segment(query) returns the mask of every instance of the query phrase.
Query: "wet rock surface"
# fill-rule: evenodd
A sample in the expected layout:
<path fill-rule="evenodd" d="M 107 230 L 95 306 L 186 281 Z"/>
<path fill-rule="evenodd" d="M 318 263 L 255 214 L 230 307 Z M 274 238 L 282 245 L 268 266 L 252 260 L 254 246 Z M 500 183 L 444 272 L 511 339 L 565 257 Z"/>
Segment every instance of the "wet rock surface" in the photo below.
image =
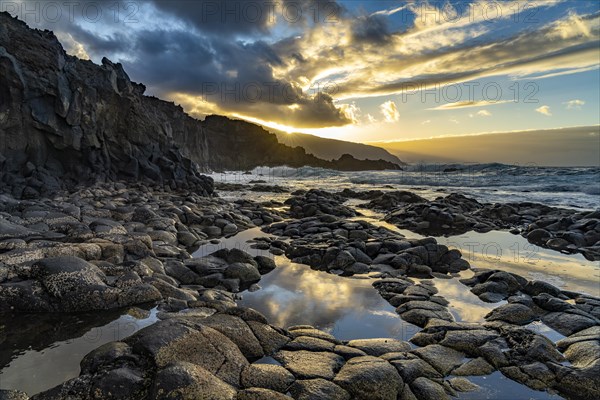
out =
<path fill-rule="evenodd" d="M 474 199 L 455 193 L 430 201 L 409 196 L 403 196 L 391 191 L 373 199 L 364 206 L 387 212 L 385 220 L 402 228 L 426 235 L 446 236 L 462 234 L 469 231 L 486 232 L 493 230 L 508 230 L 520 234 L 533 244 L 566 253 L 582 253 L 588 260 L 600 260 L 600 211 L 579 211 L 552 207 L 535 203 L 515 203 L 495 204 L 481 203 Z"/>
<path fill-rule="evenodd" d="M 53 198 L 44 200 L 17 200 L 4 194 L 0 198 L 0 312 L 62 312 L 103 310 L 159 301 L 170 297 L 193 301 L 198 295 L 183 286 L 198 285 L 204 288 L 224 288 L 235 293 L 260 280 L 260 275 L 275 267 L 267 260 L 254 258 L 242 251 L 224 249 L 202 258 L 192 258 L 190 253 L 209 240 L 256 226 L 254 222 L 274 221 L 282 219 L 276 212 L 251 202 L 227 203 L 217 198 L 208 198 L 189 191 L 155 191 L 142 184 L 129 185 L 117 184 L 101 184 L 71 192 L 61 192 Z"/>
<path fill-rule="evenodd" d="M 280 205 L 241 200 L 231 203 L 182 191 L 166 192 L 114 184 L 87 188 L 46 201 L 17 201 L 5 195 L 1 200 L 4 237 L 0 242 L 2 311 L 58 312 L 108 309 L 148 302 L 158 305 L 158 322 L 127 338 L 100 347 L 83 358 L 80 376 L 32 398 L 41 399 L 86 398 L 112 398 L 351 399 L 411 399 L 452 398 L 462 391 L 479 390 L 467 378 L 500 371 L 504 376 L 536 390 L 553 390 L 568 398 L 597 398 L 600 299 L 499 270 L 474 269 L 472 277 L 460 280 L 465 288 L 487 303 L 499 303 L 480 324 L 456 321 L 447 301 L 436 289 L 436 278 L 454 279 L 455 274 L 471 268 L 460 252 L 439 244 L 433 238 L 413 239 L 361 220 L 355 209 L 342 203 L 351 196 L 320 191 L 296 192 L 287 202 L 288 212 Z M 270 325 L 265 317 L 254 310 L 237 307 L 235 293 L 248 289 L 278 266 L 271 253 L 328 273 L 371 279 L 375 291 L 394 307 L 400 318 L 423 329 L 406 342 L 392 338 L 340 340 L 330 333 L 310 326 L 279 327 Z M 262 252 L 257 257 L 237 248 L 224 247 L 195 258 L 191 256 L 195 248 L 258 225 L 268 235 L 250 240 L 250 247 Z M 556 344 L 526 327 L 536 320 L 566 336 Z M 419 204 L 418 199 L 401 193 L 396 197 Z M 260 363 L 269 356 L 280 365 Z M 377 192 L 362 197 L 378 199 Z"/>

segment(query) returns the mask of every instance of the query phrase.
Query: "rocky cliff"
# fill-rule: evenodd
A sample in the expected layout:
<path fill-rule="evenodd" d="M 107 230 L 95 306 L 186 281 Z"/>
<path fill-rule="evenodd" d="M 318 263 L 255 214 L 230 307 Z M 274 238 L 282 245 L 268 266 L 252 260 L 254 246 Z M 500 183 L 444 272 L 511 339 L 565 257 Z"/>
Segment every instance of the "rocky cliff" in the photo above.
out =
<path fill-rule="evenodd" d="M 123 180 L 144 181 L 161 186 L 190 187 L 207 194 L 212 193 L 212 180 L 200 174 L 209 170 L 248 169 L 263 165 L 313 166 L 342 169 L 398 169 L 398 165 L 384 161 L 361 161 L 345 156 L 343 160 L 330 162 L 309 155 L 301 148 L 292 148 L 279 143 L 276 136 L 253 124 L 216 116 L 199 121 L 187 115 L 180 106 L 144 95 L 145 86 L 131 81 L 121 65 L 105 59 L 99 65 L 67 55 L 55 35 L 49 31 L 35 30 L 6 13 L 0 13 L 0 190 L 12 192 L 17 197 L 37 197 L 62 187 L 101 181 Z"/>
<path fill-rule="evenodd" d="M 110 180 L 146 180 L 160 184 L 166 183 L 178 186 L 191 186 L 207 193 L 212 192 L 212 182 L 199 174 L 200 168 L 188 158 L 184 157 L 173 139 L 173 132 L 186 131 L 190 137 L 193 130 L 200 131 L 184 113 L 181 108 L 142 95 L 146 87 L 131 82 L 121 66 L 106 59 L 99 65 L 67 55 L 53 32 L 28 29 L 26 24 L 5 13 L 0 14 L 0 182 L 16 196 L 34 197 L 62 186 Z"/>

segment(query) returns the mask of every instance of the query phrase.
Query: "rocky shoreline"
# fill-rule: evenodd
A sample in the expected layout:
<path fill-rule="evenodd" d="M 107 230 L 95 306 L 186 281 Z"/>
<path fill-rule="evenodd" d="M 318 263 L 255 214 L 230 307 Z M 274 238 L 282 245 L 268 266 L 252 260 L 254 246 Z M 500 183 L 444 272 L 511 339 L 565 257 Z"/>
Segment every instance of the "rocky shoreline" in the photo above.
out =
<path fill-rule="evenodd" d="M 60 192 L 51 199 L 17 200 L 9 195 L 0 195 L 0 313 L 62 313 L 114 309 L 146 304 L 159 305 L 158 322 L 121 341 L 104 344 L 81 360 L 81 375 L 32 399 L 133 399 L 140 398 L 273 399 L 439 399 L 455 397 L 458 391 L 478 389 L 464 377 L 490 374 L 496 371 L 535 390 L 552 390 L 568 398 L 594 399 L 600 396 L 600 342 L 600 299 L 498 270 L 475 270 L 474 276 L 461 282 L 484 302 L 501 303 L 479 323 L 457 322 L 448 309 L 448 300 L 438 294 L 435 279 L 448 279 L 471 267 L 458 251 L 437 243 L 434 238 L 410 239 L 390 230 L 361 220 L 357 208 L 343 204 L 351 197 L 370 201 L 368 207 L 382 208 L 390 197 L 401 211 L 418 205 L 430 210 L 445 201 L 428 202 L 409 192 L 377 193 L 344 191 L 337 194 L 319 190 L 293 192 L 285 203 L 242 200 L 231 202 L 186 190 L 158 189 L 141 184 L 109 183 Z M 372 278 L 374 289 L 394 307 L 401 319 L 422 328 L 408 343 L 392 338 L 343 341 L 310 326 L 276 327 L 257 311 L 236 306 L 235 295 L 249 288 L 277 266 L 270 254 L 282 256 L 321 271 L 346 276 L 360 275 Z M 265 252 L 255 257 L 240 249 L 223 247 L 209 254 L 192 257 L 197 249 L 258 225 L 269 236 L 251 239 L 250 246 Z M 555 343 L 523 326 L 538 320 L 567 337 Z M 589 238 L 595 231 L 595 215 L 566 211 Z M 23 394 L 4 391 L 0 398 L 28 398 Z M 552 217 L 530 214 L 532 223 L 559 215 L 555 208 Z M 272 357 L 278 365 L 262 364 L 263 357 Z M 263 187 L 267 191 L 285 192 L 277 187 Z M 458 195 L 450 195 L 446 202 L 457 202 Z M 401 221 L 397 211 L 390 212 L 396 221 Z"/>
<path fill-rule="evenodd" d="M 550 391 L 571 399 L 600 399 L 600 299 L 496 269 L 483 271 L 470 265 L 459 252 L 430 237 L 413 239 L 360 218 L 360 207 L 386 212 L 385 221 L 424 235 L 454 235 L 471 231 L 510 230 L 535 244 L 566 253 L 580 253 L 590 260 L 600 260 L 600 211 L 581 212 L 529 203 L 485 204 L 456 193 L 430 201 L 408 191 L 330 192 L 321 190 L 295 191 L 263 181 L 247 184 L 215 184 L 203 171 L 246 170 L 261 166 L 310 166 L 347 171 L 401 169 L 400 165 L 384 160 L 358 160 L 346 153 L 331 161 L 317 158 L 300 147 L 287 147 L 258 125 L 213 115 L 200 122 L 186 114 L 180 106 L 144 95 L 145 85 L 132 82 L 122 66 L 103 58 L 102 66 L 68 55 L 52 32 L 31 29 L 5 12 L 0 13 L 0 316 L 0 344 L 36 339 L 35 324 L 9 323 L 12 316 L 41 316 L 40 321 L 52 314 L 65 325 L 77 320 L 78 313 L 103 313 L 100 324 L 120 313 L 154 309 L 157 321 L 131 335 L 102 345 L 83 357 L 79 376 L 30 397 L 34 399 L 192 399 L 406 400 L 447 399 L 479 388 L 466 377 L 499 373 L 534 390 Z M 310 325 L 275 326 L 256 310 L 238 306 L 239 292 L 257 290 L 262 277 L 277 268 L 277 256 L 347 279 L 369 279 L 374 293 L 389 302 L 401 319 L 422 329 L 407 342 L 392 338 L 343 340 Z M 478 323 L 456 322 L 450 301 L 438 293 L 440 280 L 460 279 L 465 292 L 497 306 Z M 248 246 L 260 255 L 223 243 L 249 229 L 262 229 L 262 236 L 248 239 Z M 527 328 L 537 320 L 565 336 L 557 344 Z M 30 399 L 24 392 L 0 389 L 0 399 Z M 258 202 L 243 197 L 250 192 L 265 193 L 270 200 Z M 231 202 L 217 196 L 220 189 L 240 194 Z M 50 333 L 30 348 L 39 348 L 52 341 Z M 356 208 L 348 200 L 366 202 Z"/>
<path fill-rule="evenodd" d="M 402 228 L 425 235 L 444 236 L 460 235 L 469 231 L 486 232 L 493 230 L 509 230 L 515 234 L 520 234 L 533 244 L 569 254 L 581 253 L 590 261 L 600 261 L 600 210 L 584 211 L 553 207 L 531 202 L 494 204 L 482 203 L 461 194 L 453 193 L 430 201 L 410 192 L 404 191 L 392 191 L 388 192 L 376 191 L 357 193 L 351 190 L 344 190 L 341 194 L 346 197 L 370 201 L 360 206 L 386 213 L 385 220 Z"/>

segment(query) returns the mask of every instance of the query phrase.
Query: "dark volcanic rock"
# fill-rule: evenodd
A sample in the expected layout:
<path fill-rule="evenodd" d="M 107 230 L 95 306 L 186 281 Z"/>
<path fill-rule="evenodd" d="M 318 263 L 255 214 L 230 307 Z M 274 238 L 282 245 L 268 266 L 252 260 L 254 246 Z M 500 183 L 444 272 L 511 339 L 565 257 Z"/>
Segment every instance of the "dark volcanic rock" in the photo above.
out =
<path fill-rule="evenodd" d="M 5 189 L 11 186 L 14 196 L 35 197 L 68 184 L 122 179 L 127 180 L 146 180 L 155 184 L 171 184 L 183 187 L 193 187 L 206 194 L 212 193 L 212 179 L 201 176 L 199 167 L 179 150 L 174 137 L 184 132 L 195 132 L 201 137 L 197 123 L 172 104 L 143 96 L 145 86 L 131 82 L 121 65 L 103 59 L 101 66 L 67 55 L 52 32 L 28 29 L 24 23 L 12 18 L 8 13 L 0 13 L 0 83 L 2 101 L 0 107 L 0 156 L 4 161 L 0 179 Z"/>

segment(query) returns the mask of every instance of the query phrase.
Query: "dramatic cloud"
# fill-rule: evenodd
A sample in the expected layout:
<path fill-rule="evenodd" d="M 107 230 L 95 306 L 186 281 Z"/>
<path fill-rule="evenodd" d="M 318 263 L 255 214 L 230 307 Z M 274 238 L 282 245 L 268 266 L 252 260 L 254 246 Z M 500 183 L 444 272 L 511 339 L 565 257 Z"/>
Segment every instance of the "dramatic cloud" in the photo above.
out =
<path fill-rule="evenodd" d="M 543 115 L 548 116 L 552 116 L 552 114 L 548 105 L 544 105 L 536 109 L 535 110 L 535 111 Z"/>
<path fill-rule="evenodd" d="M 390 123 L 399 121 L 400 115 L 396 106 L 395 102 L 391 101 L 388 101 L 380 105 L 381 114 L 382 113 L 386 122 Z"/>
<path fill-rule="evenodd" d="M 598 41 L 600 37 L 600 14 L 587 8 L 568 7 L 539 19 L 537 23 L 515 23 L 514 4 L 507 2 L 494 3 L 498 9 L 490 17 L 489 2 L 478 0 L 467 3 L 414 1 L 392 5 L 381 3 L 381 9 L 368 12 L 343 1 L 315 0 L 248 1 L 238 0 L 150 0 L 146 2 L 114 1 L 109 3 L 80 0 L 73 18 L 32 19 L 22 6 L 14 11 L 33 26 L 55 30 L 69 53 L 98 62 L 104 55 L 123 64 L 133 80 L 147 83 L 149 93 L 179 102 L 188 111 L 200 117 L 209 113 L 222 113 L 300 128 L 337 127 L 375 122 L 378 100 L 361 114 L 362 102 L 372 97 L 401 94 L 416 95 L 426 89 L 503 77 L 517 81 L 549 78 L 588 71 L 598 67 Z M 467 89 L 460 98 L 429 109 L 448 110 L 504 104 L 511 100 L 470 96 Z M 387 100 L 380 108 L 384 121 L 395 122 L 400 120 L 396 104 Z M 528 4 L 528 10 L 537 12 L 562 7 L 561 1 L 535 1 Z M 92 21 L 80 11 L 90 4 L 100 5 L 105 13 L 98 20 Z M 10 4 L 43 7 L 44 2 L 21 0 Z M 569 109 L 584 105 L 568 102 Z"/>

